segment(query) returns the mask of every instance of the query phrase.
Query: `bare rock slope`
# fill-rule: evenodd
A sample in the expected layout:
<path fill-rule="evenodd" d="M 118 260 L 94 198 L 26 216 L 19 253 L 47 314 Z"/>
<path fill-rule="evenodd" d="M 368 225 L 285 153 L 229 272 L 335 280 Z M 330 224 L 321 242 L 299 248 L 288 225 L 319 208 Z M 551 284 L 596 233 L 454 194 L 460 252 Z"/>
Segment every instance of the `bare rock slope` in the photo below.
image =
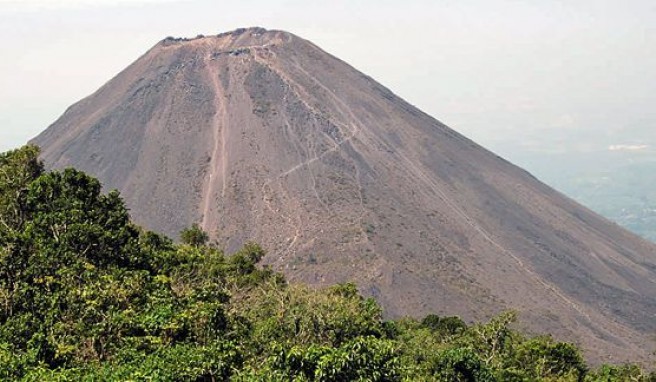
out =
<path fill-rule="evenodd" d="M 43 147 L 43 158 L 51 168 L 75 166 L 99 177 L 107 187 L 121 190 L 136 221 L 150 229 L 174 235 L 195 221 L 231 250 L 250 239 L 259 242 L 269 251 L 265 261 L 294 279 L 320 285 L 355 279 L 364 293 L 378 298 L 389 315 L 457 314 L 469 319 L 481 319 L 505 309 L 518 309 L 522 324 L 532 331 L 555 333 L 559 338 L 579 342 L 592 360 L 639 360 L 650 351 L 649 339 L 656 329 L 656 246 L 631 234 L 549 188 L 519 168 L 498 157 L 400 99 L 380 84 L 305 40 L 285 32 L 252 28 L 209 37 L 164 40 L 92 95 L 79 102 L 32 142 Z"/>

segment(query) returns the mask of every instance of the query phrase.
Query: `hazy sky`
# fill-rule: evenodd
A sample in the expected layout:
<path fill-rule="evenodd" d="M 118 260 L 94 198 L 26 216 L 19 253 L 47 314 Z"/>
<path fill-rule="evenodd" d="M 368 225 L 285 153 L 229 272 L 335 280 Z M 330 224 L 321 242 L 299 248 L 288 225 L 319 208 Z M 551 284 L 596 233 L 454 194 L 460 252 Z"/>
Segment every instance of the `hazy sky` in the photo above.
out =
<path fill-rule="evenodd" d="M 656 142 L 656 3 L 648 0 L 440 0 L 360 0 L 304 1 L 244 0 L 218 1 L 188 0 L 0 0 L 0 33 L 2 40 L 0 67 L 0 150 L 19 146 L 48 126 L 71 104 L 91 93 L 164 37 L 206 35 L 248 26 L 287 30 L 313 42 L 371 76 L 413 104 L 474 139 L 508 156 L 514 149 L 554 153 L 562 150 L 651 149 Z"/>

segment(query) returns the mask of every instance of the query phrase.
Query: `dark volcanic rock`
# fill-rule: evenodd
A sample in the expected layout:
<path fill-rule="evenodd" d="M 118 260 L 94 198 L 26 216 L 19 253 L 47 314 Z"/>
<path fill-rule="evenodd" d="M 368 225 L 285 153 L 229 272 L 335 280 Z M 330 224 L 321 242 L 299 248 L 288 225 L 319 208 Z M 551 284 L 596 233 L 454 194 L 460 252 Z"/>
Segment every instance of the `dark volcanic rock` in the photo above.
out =
<path fill-rule="evenodd" d="M 592 360 L 637 360 L 649 354 L 649 337 L 656 329 L 656 247 L 587 210 L 400 99 L 375 81 L 302 39 L 286 32 L 247 29 L 216 36 L 177 40 L 167 38 L 92 95 L 73 106 L 33 142 L 43 147 L 43 158 L 51 168 L 75 166 L 99 177 L 107 187 L 121 190 L 137 221 L 150 229 L 176 236 L 181 229 L 197 221 L 230 250 L 251 239 L 269 249 L 265 261 L 294 279 L 321 285 L 355 279 L 365 293 L 376 296 L 390 315 L 458 314 L 468 319 L 481 319 L 505 309 L 518 309 L 522 324 L 534 331 L 555 333 L 559 338 L 581 343 Z"/>

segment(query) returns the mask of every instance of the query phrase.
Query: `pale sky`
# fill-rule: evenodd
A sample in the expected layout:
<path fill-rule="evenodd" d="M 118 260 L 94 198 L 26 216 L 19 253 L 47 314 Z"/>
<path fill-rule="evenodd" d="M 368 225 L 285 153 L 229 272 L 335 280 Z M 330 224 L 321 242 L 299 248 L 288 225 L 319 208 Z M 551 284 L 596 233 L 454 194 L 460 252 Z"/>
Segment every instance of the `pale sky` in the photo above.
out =
<path fill-rule="evenodd" d="M 0 0 L 0 33 L 2 40 L 0 67 L 0 151 L 19 146 L 43 130 L 64 112 L 65 108 L 96 90 L 165 36 L 192 37 L 198 34 L 214 34 L 242 27 L 255 26 L 287 30 L 309 40 L 371 76 L 402 97 L 448 125 L 505 156 L 513 156 L 513 150 L 542 152 L 577 151 L 643 147 L 650 150 L 656 143 L 656 2 L 644 0 L 403 0 L 347 0 L 319 1 L 233 0 L 229 1 L 181 0 Z"/>

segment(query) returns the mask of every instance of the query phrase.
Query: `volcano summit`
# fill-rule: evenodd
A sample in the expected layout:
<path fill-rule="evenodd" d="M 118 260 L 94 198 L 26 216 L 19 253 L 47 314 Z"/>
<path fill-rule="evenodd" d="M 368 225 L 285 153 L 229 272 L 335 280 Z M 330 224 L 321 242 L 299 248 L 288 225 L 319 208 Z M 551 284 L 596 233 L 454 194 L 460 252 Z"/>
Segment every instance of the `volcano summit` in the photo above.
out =
<path fill-rule="evenodd" d="M 529 330 L 554 333 L 558 338 L 579 342 L 592 360 L 616 361 L 641 359 L 651 351 L 648 337 L 656 331 L 656 246 L 624 230 L 546 186 L 526 172 L 490 152 L 407 103 L 369 77 L 303 39 L 286 32 L 254 28 L 194 39 L 165 39 L 96 92 L 71 107 L 33 142 L 43 148 L 43 159 L 50 168 L 73 166 L 97 176 L 107 187 L 121 190 L 136 221 L 150 229 L 173 235 L 196 221 L 229 251 L 248 241 L 256 241 L 269 251 L 265 261 L 294 279 L 321 285 L 354 279 L 364 293 L 378 298 L 389 315 L 457 314 L 467 319 L 481 319 L 505 309 L 519 310 L 521 323 Z"/>

